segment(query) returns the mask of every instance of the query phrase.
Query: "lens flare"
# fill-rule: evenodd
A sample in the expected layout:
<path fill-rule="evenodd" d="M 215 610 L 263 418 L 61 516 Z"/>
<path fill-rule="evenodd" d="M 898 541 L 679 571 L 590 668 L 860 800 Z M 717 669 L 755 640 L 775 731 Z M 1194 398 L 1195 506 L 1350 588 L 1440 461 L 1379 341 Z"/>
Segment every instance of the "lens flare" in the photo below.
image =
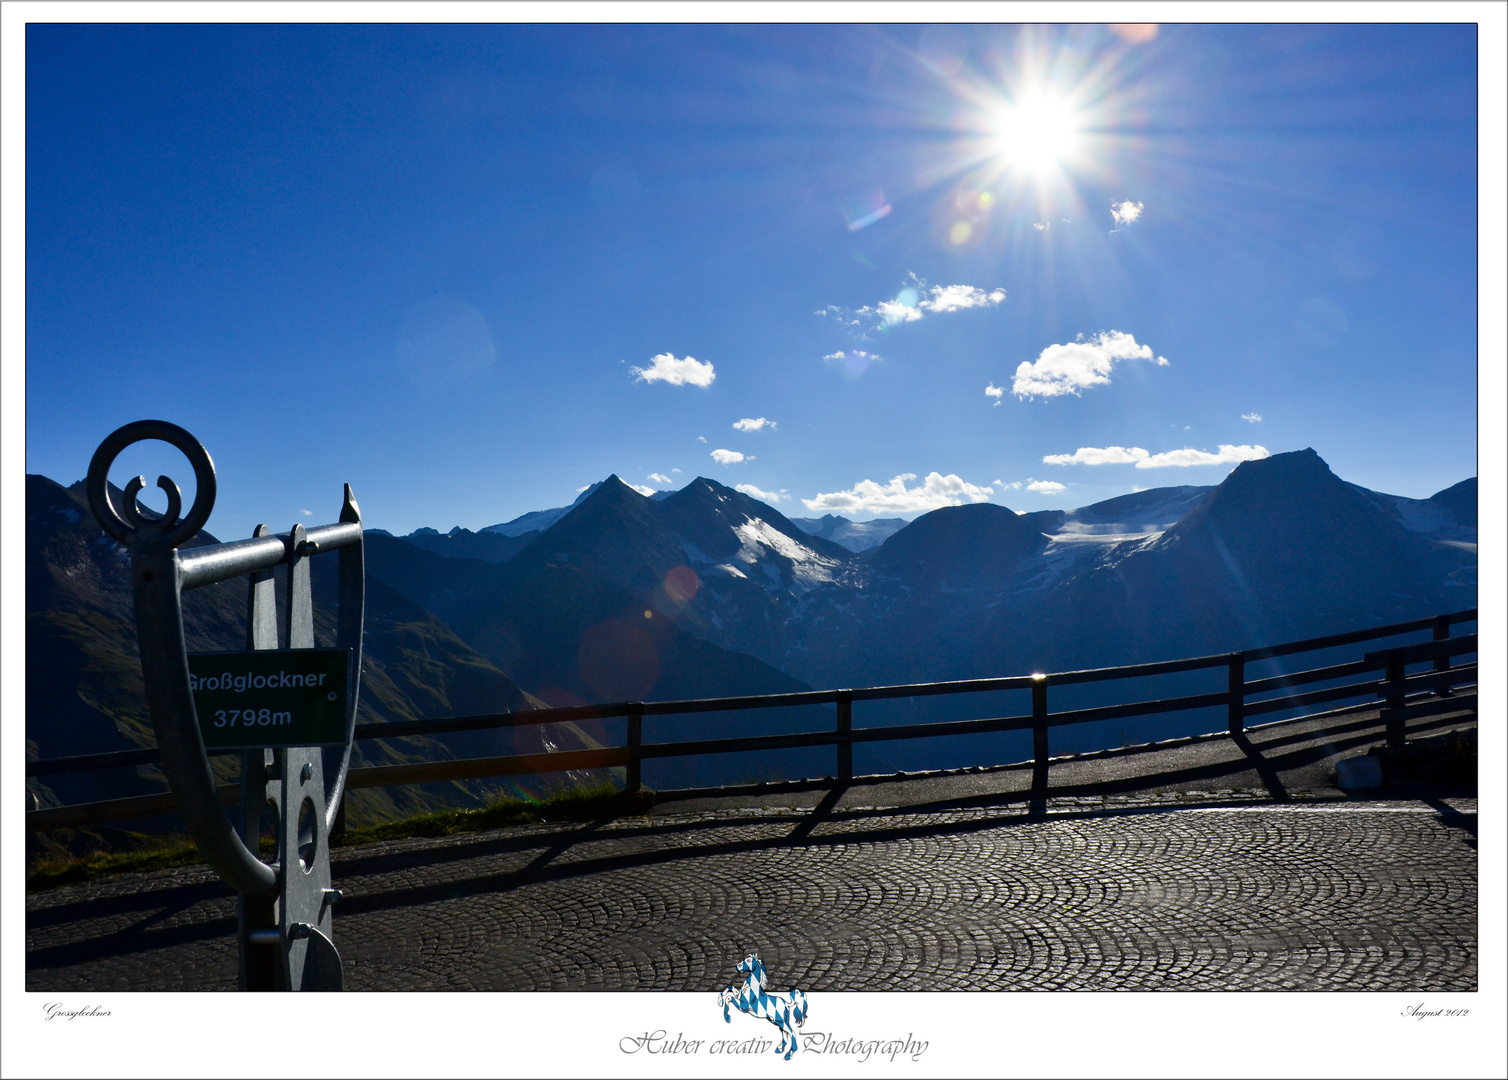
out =
<path fill-rule="evenodd" d="M 1157 37 L 1159 29 L 1158 24 L 1109 24 L 1110 30 L 1124 41 L 1133 44 L 1144 44 L 1153 40 Z"/>
<path fill-rule="evenodd" d="M 667 573 L 664 584 L 666 594 L 674 601 L 681 604 L 690 602 L 695 596 L 700 586 L 700 581 L 694 570 L 688 566 L 681 565 L 672 569 Z"/>
<path fill-rule="evenodd" d="M 579 669 L 583 680 L 599 701 L 641 700 L 649 694 L 661 674 L 657 647 L 644 629 L 623 621 L 610 620 L 593 626 L 583 633 L 578 653 Z"/>
<path fill-rule="evenodd" d="M 403 320 L 396 348 L 397 365 L 424 392 L 440 392 L 478 385 L 494 365 L 497 358 L 496 349 L 487 320 L 478 310 L 452 298 L 441 295 L 421 303 L 408 311 Z"/>

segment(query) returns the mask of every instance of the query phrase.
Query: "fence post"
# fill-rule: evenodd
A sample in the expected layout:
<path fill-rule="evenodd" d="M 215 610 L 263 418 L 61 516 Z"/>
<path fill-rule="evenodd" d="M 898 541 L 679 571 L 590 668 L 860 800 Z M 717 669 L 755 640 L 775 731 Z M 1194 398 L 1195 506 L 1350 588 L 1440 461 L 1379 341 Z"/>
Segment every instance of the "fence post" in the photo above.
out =
<path fill-rule="evenodd" d="M 1037 767 L 1045 772 L 1048 765 L 1049 755 L 1047 713 L 1047 674 L 1034 674 L 1032 689 L 1033 717 L 1033 746 L 1034 760 Z"/>
<path fill-rule="evenodd" d="M 1228 662 L 1228 731 L 1230 735 L 1240 734 L 1244 729 L 1244 653 L 1231 653 Z"/>
<path fill-rule="evenodd" d="M 1386 740 L 1389 747 L 1395 749 L 1401 749 L 1405 741 L 1404 709 L 1406 664 L 1402 655 L 1396 653 L 1388 657 L 1386 668 Z"/>
<path fill-rule="evenodd" d="M 1451 635 L 1450 623 L 1447 616 L 1437 616 L 1434 621 L 1433 632 L 1433 641 L 1444 641 L 1449 639 Z M 1435 658 L 1434 667 L 1435 672 L 1450 672 L 1452 665 L 1452 658 L 1446 654 Z M 1436 697 L 1449 697 L 1452 692 L 1449 686 L 1440 686 L 1435 692 Z"/>
<path fill-rule="evenodd" d="M 851 780 L 853 775 L 852 756 L 852 690 L 838 690 L 836 694 L 836 730 L 838 738 L 837 747 L 837 775 L 840 780 Z"/>
<path fill-rule="evenodd" d="M 627 713 L 627 742 L 630 753 L 630 760 L 627 766 L 626 781 L 626 791 L 631 794 L 637 794 L 641 789 L 641 759 L 643 702 L 636 702 L 628 704 Z"/>

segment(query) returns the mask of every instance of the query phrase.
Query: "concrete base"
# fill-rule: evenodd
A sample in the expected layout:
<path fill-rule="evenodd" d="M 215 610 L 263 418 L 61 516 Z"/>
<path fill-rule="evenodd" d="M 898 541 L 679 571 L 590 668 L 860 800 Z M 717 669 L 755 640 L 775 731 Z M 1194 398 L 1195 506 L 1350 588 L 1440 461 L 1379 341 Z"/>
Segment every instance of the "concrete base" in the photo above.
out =
<path fill-rule="evenodd" d="M 1378 788 L 1382 786 L 1383 776 L 1381 764 L 1378 758 L 1369 755 L 1343 759 L 1337 762 L 1336 768 L 1337 776 L 1336 782 L 1338 787 L 1344 790 Z"/>

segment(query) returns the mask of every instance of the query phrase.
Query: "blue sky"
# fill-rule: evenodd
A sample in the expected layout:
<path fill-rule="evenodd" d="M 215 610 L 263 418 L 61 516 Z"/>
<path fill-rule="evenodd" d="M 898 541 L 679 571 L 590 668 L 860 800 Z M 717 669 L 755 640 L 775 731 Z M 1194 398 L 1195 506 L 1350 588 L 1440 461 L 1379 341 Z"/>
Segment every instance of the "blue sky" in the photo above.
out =
<path fill-rule="evenodd" d="M 221 477 L 211 530 L 224 539 L 336 516 L 341 481 L 352 483 L 369 525 L 393 530 L 484 526 L 569 500 L 611 472 L 648 490 L 678 487 L 700 474 L 771 497 L 786 515 L 912 516 L 937 504 L 986 499 L 1021 511 L 1083 505 L 1142 487 L 1218 483 L 1240 459 L 1313 446 L 1344 480 L 1419 499 L 1477 473 L 1478 284 L 1477 29 L 1472 26 L 967 27 L 963 26 L 29 26 L 26 38 L 26 469 L 72 483 L 109 430 L 144 416 L 177 421 L 205 441 Z M 144 447 L 121 459 L 111 478 L 167 472 L 191 490 L 189 471 L 173 453 Z"/>

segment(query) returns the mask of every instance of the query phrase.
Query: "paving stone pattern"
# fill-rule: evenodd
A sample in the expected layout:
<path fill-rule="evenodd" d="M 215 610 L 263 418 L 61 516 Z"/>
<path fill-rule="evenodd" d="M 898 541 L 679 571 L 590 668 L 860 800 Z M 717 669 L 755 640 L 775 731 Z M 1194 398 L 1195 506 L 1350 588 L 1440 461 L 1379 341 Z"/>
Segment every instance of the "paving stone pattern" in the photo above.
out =
<path fill-rule="evenodd" d="M 784 984 L 808 990 L 1352 990 L 1467 991 L 1477 989 L 1476 801 L 1268 803 L 1261 793 L 1231 793 L 1191 808 L 1170 799 L 1054 799 L 1035 816 L 1016 806 L 946 810 L 746 808 L 579 825 L 535 826 L 440 840 L 406 840 L 336 852 L 333 876 L 347 896 L 336 911 L 335 933 L 350 990 L 718 990 L 730 981 L 737 960 L 755 948 Z M 234 896 L 205 870 L 183 868 L 28 896 L 27 986 L 29 990 L 234 989 Z"/>

